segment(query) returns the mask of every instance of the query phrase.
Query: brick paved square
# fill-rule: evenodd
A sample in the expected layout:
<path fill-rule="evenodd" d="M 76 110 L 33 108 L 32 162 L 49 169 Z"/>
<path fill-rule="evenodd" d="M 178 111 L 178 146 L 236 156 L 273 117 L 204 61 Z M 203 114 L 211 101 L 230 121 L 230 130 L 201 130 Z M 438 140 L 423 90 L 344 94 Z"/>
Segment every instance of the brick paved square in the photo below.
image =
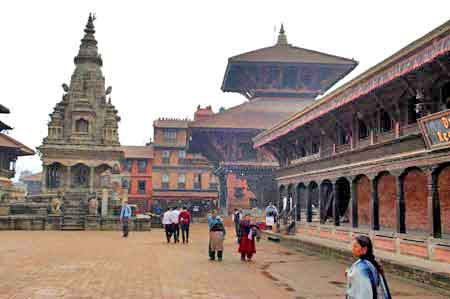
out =
<path fill-rule="evenodd" d="M 345 283 L 343 272 L 346 265 L 322 258 L 288 250 L 276 244 L 263 241 L 257 244 L 257 253 L 253 263 L 242 263 L 239 258 L 233 232 L 230 228 L 227 235 L 224 262 L 209 262 L 207 254 L 207 229 L 205 225 L 192 225 L 192 239 L 190 245 L 176 244 L 165 244 L 164 239 L 164 231 L 156 229 L 150 232 L 131 232 L 129 239 L 122 238 L 120 232 L 85 231 L 77 232 L 37 231 L 8 231 L 0 233 L 0 298 L 343 298 Z M 391 285 L 395 298 L 446 298 L 420 286 L 390 278 Z"/>

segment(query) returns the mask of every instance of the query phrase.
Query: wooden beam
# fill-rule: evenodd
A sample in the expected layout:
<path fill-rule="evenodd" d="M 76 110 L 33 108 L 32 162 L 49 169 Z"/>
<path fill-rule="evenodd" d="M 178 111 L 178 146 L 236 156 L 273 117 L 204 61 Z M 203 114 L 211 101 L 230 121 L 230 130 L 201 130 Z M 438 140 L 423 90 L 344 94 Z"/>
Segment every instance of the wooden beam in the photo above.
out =
<path fill-rule="evenodd" d="M 402 77 L 401 77 L 400 81 L 403 83 L 406 89 L 411 96 L 415 97 L 416 95 L 415 91 L 413 89 L 410 84 L 407 80 L 406 78 Z"/>
<path fill-rule="evenodd" d="M 381 99 L 377 96 L 375 92 L 372 93 L 375 100 L 380 106 L 383 110 L 387 112 L 388 114 L 393 120 L 398 121 L 398 114 L 394 112 L 393 114 L 390 108 L 389 110 L 389 107 L 386 107 Z"/>
<path fill-rule="evenodd" d="M 438 59 L 436 60 L 438 64 L 445 74 L 450 77 L 450 71 L 448 67 L 441 61 Z"/>

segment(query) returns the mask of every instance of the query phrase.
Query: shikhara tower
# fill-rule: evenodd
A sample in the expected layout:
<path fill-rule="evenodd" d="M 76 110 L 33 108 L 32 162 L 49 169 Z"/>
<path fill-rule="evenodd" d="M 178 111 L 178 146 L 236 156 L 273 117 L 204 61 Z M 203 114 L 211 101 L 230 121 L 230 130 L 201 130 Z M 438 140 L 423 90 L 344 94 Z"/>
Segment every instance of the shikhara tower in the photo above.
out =
<path fill-rule="evenodd" d="M 95 16 L 89 15 L 88 21 L 84 30 L 85 34 L 82 39 L 78 54 L 74 59 L 75 69 L 71 77 L 70 85 L 63 84 L 64 94 L 61 101 L 57 103 L 53 111 L 50 115 L 50 120 L 48 124 L 48 134 L 39 149 L 43 163 L 43 178 L 42 187 L 44 193 L 52 193 L 61 190 L 86 190 L 93 192 L 100 188 L 100 174 L 117 165 L 122 155 L 118 134 L 118 124 L 120 119 L 115 108 L 111 103 L 111 98 L 107 98 L 111 91 L 111 87 L 105 88 L 105 79 L 101 70 L 103 63 L 101 56 L 98 52 L 97 41 L 94 35 L 95 31 L 94 24 Z"/>

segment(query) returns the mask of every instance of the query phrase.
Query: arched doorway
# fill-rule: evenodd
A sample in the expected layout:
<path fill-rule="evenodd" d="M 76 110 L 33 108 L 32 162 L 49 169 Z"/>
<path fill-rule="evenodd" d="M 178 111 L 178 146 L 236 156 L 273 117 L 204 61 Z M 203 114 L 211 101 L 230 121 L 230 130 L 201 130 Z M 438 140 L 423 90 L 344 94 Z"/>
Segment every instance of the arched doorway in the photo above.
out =
<path fill-rule="evenodd" d="M 333 185 L 331 181 L 327 180 L 326 180 L 321 183 L 320 190 L 320 222 L 323 223 L 329 222 L 333 223 L 333 202 L 334 198 L 333 189 Z"/>
<path fill-rule="evenodd" d="M 336 198 L 338 206 L 337 207 L 338 216 L 339 216 L 336 220 L 336 224 L 349 224 L 351 216 L 350 213 L 351 209 L 349 208 L 350 206 L 351 193 L 350 188 L 350 183 L 346 178 L 342 177 L 337 180 L 335 185 L 336 191 L 335 193 L 337 198 Z"/>
<path fill-rule="evenodd" d="M 437 179 L 439 203 L 440 209 L 440 221 L 441 231 L 444 236 L 450 238 L 450 165 L 446 164 L 441 167 L 438 171 L 437 175 L 438 175 Z"/>
<path fill-rule="evenodd" d="M 375 178 L 376 182 L 378 198 L 379 224 L 380 229 L 396 230 L 397 222 L 396 195 L 396 178 L 388 172 L 382 172 Z"/>
<path fill-rule="evenodd" d="M 90 177 L 90 171 L 89 167 L 84 164 L 80 163 L 73 166 L 72 171 L 72 186 L 76 188 L 87 188 L 89 187 Z"/>
<path fill-rule="evenodd" d="M 307 216 L 307 221 L 310 222 L 316 222 L 320 221 L 319 199 L 319 188 L 317 183 L 313 181 L 309 183 L 308 190 L 308 195 Z"/>
<path fill-rule="evenodd" d="M 355 180 L 355 186 L 356 184 L 355 190 L 356 194 L 355 195 L 356 204 L 357 208 L 356 209 L 356 217 L 358 226 L 370 226 L 371 208 L 370 209 L 371 191 L 371 181 L 367 176 L 363 175 L 358 175 Z"/>
<path fill-rule="evenodd" d="M 47 186 L 46 187 L 50 189 L 55 189 L 59 188 L 63 186 L 64 179 L 64 175 L 63 172 L 64 166 L 57 162 L 55 162 L 47 166 L 47 175 L 46 182 Z"/>
<path fill-rule="evenodd" d="M 307 190 L 306 186 L 302 183 L 297 184 L 296 193 L 296 205 L 297 209 L 296 213 L 297 221 L 302 221 L 306 220 L 306 216 L 307 198 Z"/>
<path fill-rule="evenodd" d="M 423 232 L 428 232 L 428 210 L 427 199 L 428 195 L 427 178 L 423 171 L 418 168 L 413 168 L 411 169 L 407 169 L 401 177 L 401 180 L 403 184 L 403 189 L 405 209 L 405 224 L 406 232 L 416 231 Z"/>
<path fill-rule="evenodd" d="M 95 172 L 94 183 L 95 188 L 101 188 L 102 183 L 101 180 L 101 175 L 108 170 L 112 171 L 112 167 L 106 164 L 101 164 L 95 168 Z"/>

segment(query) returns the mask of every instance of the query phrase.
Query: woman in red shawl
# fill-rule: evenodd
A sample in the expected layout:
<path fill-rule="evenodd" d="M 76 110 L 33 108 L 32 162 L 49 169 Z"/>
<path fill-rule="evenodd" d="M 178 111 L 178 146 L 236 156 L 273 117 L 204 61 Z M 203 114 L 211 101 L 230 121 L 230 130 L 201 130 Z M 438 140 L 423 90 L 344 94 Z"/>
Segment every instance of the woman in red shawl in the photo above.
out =
<path fill-rule="evenodd" d="M 250 261 L 254 253 L 256 253 L 255 241 L 256 235 L 255 229 L 255 225 L 251 223 L 250 218 L 250 214 L 246 214 L 243 220 L 241 220 L 240 224 L 239 247 L 238 252 L 242 253 L 241 254 L 241 260 L 244 261 L 246 260 Z"/>

